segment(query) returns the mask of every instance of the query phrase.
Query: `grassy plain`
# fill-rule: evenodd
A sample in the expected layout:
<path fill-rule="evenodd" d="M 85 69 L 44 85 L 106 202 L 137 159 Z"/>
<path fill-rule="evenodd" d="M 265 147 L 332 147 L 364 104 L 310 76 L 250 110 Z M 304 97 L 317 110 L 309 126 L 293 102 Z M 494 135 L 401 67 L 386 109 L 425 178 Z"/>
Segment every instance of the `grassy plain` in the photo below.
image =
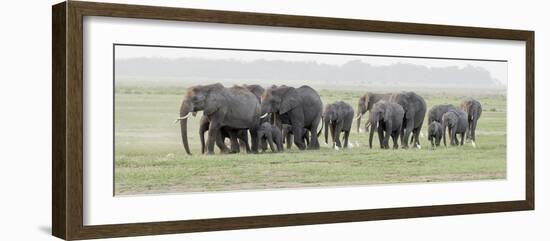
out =
<path fill-rule="evenodd" d="M 115 99 L 115 195 L 238 190 L 247 189 L 262 189 L 402 183 L 419 183 L 499 179 L 506 178 L 506 97 L 500 94 L 420 93 L 425 98 L 429 109 L 432 105 L 448 103 L 457 105 L 469 95 L 477 99 L 483 104 L 483 114 L 478 124 L 476 148 L 468 146 L 431 149 L 426 136 L 421 141 L 422 149 L 380 150 L 376 135 L 373 149 L 368 148 L 368 134 L 355 132 L 355 122 L 350 138 L 351 142 L 360 144 L 350 149 L 336 151 L 324 145 L 317 151 L 298 151 L 295 147 L 282 153 L 211 155 L 201 155 L 198 134 L 198 123 L 201 113 L 189 121 L 189 141 L 193 156 L 186 155 L 182 146 L 178 125 L 174 125 L 185 88 L 179 87 L 155 87 L 143 85 L 117 85 Z M 347 101 L 355 108 L 358 98 L 365 91 L 319 90 L 324 104 L 339 100 Z M 426 122 L 422 132 L 428 131 Z"/>

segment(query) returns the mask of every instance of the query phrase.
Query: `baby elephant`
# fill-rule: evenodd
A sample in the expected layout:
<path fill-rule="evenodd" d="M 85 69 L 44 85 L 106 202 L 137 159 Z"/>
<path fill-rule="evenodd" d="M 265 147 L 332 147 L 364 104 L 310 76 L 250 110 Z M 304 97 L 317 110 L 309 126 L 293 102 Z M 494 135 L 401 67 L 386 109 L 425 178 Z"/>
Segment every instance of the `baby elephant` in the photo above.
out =
<path fill-rule="evenodd" d="M 279 152 L 283 151 L 283 146 L 282 141 L 283 139 L 281 130 L 275 125 L 269 123 L 269 122 L 266 122 L 262 123 L 258 131 L 257 132 L 259 142 L 260 140 L 261 147 L 264 152 L 267 150 L 267 144 L 269 144 L 269 146 L 272 152 Z M 276 148 L 275 149 L 274 142 L 276 146 Z"/>
<path fill-rule="evenodd" d="M 337 150 L 342 147 L 340 139 L 340 134 L 343 133 L 343 140 L 344 144 L 343 147 L 348 147 L 349 137 L 350 132 L 354 115 L 354 111 L 352 107 L 348 104 L 342 101 L 337 101 L 333 103 L 326 105 L 323 114 L 323 119 L 325 127 L 325 143 L 328 143 L 328 134 L 329 129 L 332 137 L 332 146 Z"/>
<path fill-rule="evenodd" d="M 451 110 L 446 113 L 442 116 L 443 134 L 444 145 L 446 146 L 446 131 L 448 127 L 448 131 L 451 145 L 458 145 L 458 140 L 456 135 L 459 134 L 461 135 L 460 145 L 463 145 L 464 141 L 464 136 L 468 129 L 468 117 L 467 113 L 461 110 Z"/>
<path fill-rule="evenodd" d="M 431 122 L 428 128 L 428 139 L 431 143 L 432 147 L 439 146 L 440 144 L 443 133 L 443 126 L 438 122 L 434 120 L 434 121 Z"/>

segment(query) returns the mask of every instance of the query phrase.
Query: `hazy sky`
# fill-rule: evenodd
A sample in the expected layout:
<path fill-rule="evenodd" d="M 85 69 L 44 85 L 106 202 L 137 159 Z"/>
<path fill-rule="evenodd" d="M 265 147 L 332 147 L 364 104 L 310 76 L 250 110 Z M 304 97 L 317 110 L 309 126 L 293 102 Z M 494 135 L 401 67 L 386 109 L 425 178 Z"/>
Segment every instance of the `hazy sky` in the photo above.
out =
<path fill-rule="evenodd" d="M 427 67 L 446 67 L 455 66 L 463 68 L 469 65 L 486 69 L 492 76 L 507 87 L 507 62 L 485 61 L 459 60 L 425 59 L 398 57 L 360 56 L 344 55 L 322 54 L 292 53 L 279 53 L 256 51 L 216 50 L 158 47 L 128 46 L 116 46 L 116 47 L 115 59 L 143 58 L 165 58 L 169 59 L 188 58 L 217 59 L 232 59 L 246 62 L 263 59 L 268 60 L 299 61 L 308 61 L 333 65 L 341 65 L 353 60 L 357 60 L 377 66 L 388 65 L 399 63 L 406 63 L 410 64 L 423 65 Z"/>

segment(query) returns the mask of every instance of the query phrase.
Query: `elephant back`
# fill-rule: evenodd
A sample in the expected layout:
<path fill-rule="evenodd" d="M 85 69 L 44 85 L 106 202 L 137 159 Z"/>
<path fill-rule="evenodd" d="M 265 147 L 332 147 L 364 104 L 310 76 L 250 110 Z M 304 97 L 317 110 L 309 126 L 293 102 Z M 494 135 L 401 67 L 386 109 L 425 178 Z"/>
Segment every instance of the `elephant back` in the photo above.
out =
<path fill-rule="evenodd" d="M 418 127 L 422 125 L 426 111 L 426 104 L 424 99 L 419 95 L 412 91 L 410 92 L 404 92 L 393 94 L 390 98 L 390 102 L 399 104 L 403 109 L 405 114 L 405 118 L 408 119 L 414 118 L 414 128 Z"/>
<path fill-rule="evenodd" d="M 320 116 L 322 112 L 322 106 L 323 106 L 321 98 L 317 91 L 310 87 L 310 86 L 305 85 L 296 89 L 298 94 L 301 99 L 302 103 L 306 105 L 303 106 L 305 107 L 312 110 L 318 112 Z"/>

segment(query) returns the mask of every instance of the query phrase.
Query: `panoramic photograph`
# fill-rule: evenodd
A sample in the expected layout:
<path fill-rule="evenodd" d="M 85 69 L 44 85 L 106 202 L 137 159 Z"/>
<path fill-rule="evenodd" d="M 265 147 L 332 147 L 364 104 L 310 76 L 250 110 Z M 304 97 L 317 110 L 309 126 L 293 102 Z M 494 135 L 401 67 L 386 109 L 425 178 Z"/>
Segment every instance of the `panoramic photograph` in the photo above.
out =
<path fill-rule="evenodd" d="M 439 183 L 506 179 L 506 129 L 508 64 L 506 60 L 468 59 L 434 56 L 407 56 L 373 55 L 366 53 L 333 53 L 191 47 L 187 46 L 157 46 L 117 44 L 113 47 L 114 67 L 114 179 L 115 195 L 130 195 L 275 189 L 397 184 Z"/>

